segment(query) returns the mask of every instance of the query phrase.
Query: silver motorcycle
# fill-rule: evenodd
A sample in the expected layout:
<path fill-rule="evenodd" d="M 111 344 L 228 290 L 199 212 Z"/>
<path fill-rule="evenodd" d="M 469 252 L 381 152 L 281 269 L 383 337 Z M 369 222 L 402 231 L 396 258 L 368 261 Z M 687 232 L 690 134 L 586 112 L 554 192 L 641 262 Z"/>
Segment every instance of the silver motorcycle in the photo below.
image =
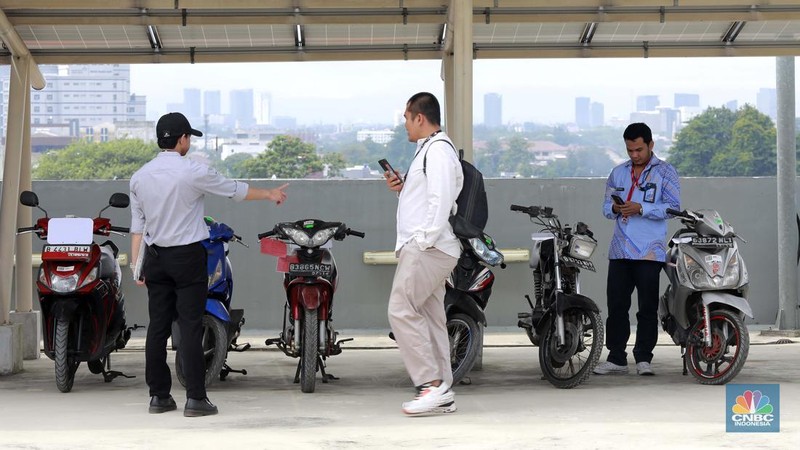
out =
<path fill-rule="evenodd" d="M 713 210 L 681 211 L 666 209 L 667 213 L 680 218 L 683 227 L 675 233 L 670 241 L 665 270 L 670 282 L 659 302 L 659 318 L 663 328 L 672 338 L 675 344 L 681 346 L 683 361 L 683 374 L 691 373 L 702 385 L 722 385 L 732 380 L 743 367 L 749 352 L 749 336 L 743 317 L 754 317 L 747 299 L 749 279 L 745 264 L 739 252 L 736 239 L 746 242 L 736 235 L 732 226 L 724 221 L 718 212 Z"/>
<path fill-rule="evenodd" d="M 531 221 L 543 227 L 541 232 L 532 234 L 533 245 L 530 263 L 533 273 L 533 284 L 535 303 L 526 295 L 531 311 L 518 314 L 518 326 L 524 329 L 532 343 L 539 347 L 539 363 L 544 376 L 552 385 L 561 388 L 571 388 L 577 386 L 587 379 L 595 368 L 602 350 L 604 330 L 598 307 L 592 299 L 580 293 L 580 270 L 596 271 L 590 259 L 597 245 L 592 233 L 586 224 L 578 222 L 573 230 L 569 225 L 562 225 L 551 207 L 511 205 L 511 210 L 527 214 Z"/>

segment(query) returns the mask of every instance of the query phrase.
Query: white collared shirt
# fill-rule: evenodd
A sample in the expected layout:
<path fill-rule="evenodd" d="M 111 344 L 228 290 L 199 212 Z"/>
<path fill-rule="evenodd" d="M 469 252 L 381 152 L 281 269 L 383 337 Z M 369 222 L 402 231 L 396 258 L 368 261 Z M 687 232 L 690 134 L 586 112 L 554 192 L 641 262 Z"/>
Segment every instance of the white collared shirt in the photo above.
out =
<path fill-rule="evenodd" d="M 397 237 L 395 251 L 399 251 L 404 245 L 411 244 L 417 245 L 423 250 L 434 247 L 447 254 L 456 258 L 460 256 L 461 250 L 459 241 L 453 233 L 448 217 L 456 211 L 456 201 L 463 184 L 463 174 L 460 162 L 453 146 L 444 141 L 450 139 L 441 131 L 430 140 L 420 139 L 417 143 L 416 155 L 410 166 L 402 189 L 400 193 L 397 211 Z M 427 153 L 426 173 L 423 173 L 423 165 Z"/>
<path fill-rule="evenodd" d="M 167 247 L 190 244 L 201 241 L 209 237 L 208 229 L 204 221 L 204 197 L 206 193 L 219 195 L 241 201 L 246 197 L 249 187 L 246 183 L 229 179 L 223 176 L 211 167 L 182 156 L 175 151 L 162 151 L 152 160 L 147 163 L 132 176 L 130 181 L 131 233 L 142 233 L 146 226 L 146 234 L 142 237 L 146 244 Z"/>

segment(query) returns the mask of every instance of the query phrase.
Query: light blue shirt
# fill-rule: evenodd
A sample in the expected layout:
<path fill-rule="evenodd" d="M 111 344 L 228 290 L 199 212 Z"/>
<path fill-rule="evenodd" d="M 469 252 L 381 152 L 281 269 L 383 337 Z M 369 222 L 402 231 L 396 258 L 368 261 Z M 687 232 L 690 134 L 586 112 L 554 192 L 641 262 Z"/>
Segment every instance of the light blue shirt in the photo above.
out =
<path fill-rule="evenodd" d="M 174 151 L 163 151 L 132 175 L 130 182 L 131 233 L 141 233 L 146 229 L 143 239 L 146 244 L 170 247 L 189 244 L 201 241 L 209 237 L 208 229 L 204 221 L 204 194 L 214 194 L 240 201 L 246 197 L 249 187 L 246 183 L 229 179 L 221 175 L 213 168 L 185 157 Z"/>
<path fill-rule="evenodd" d="M 638 185 L 633 187 L 632 164 L 630 160 L 615 167 L 612 171 L 607 180 L 603 212 L 606 217 L 615 221 L 614 230 L 608 253 L 608 259 L 650 260 L 665 262 L 666 258 L 667 208 L 680 210 L 680 187 L 678 174 L 673 166 L 653 155 L 638 179 Z M 633 215 L 624 220 L 621 215 L 613 213 L 611 194 L 618 194 L 623 200 L 627 200 L 632 189 L 631 200 L 642 205 L 642 215 Z"/>

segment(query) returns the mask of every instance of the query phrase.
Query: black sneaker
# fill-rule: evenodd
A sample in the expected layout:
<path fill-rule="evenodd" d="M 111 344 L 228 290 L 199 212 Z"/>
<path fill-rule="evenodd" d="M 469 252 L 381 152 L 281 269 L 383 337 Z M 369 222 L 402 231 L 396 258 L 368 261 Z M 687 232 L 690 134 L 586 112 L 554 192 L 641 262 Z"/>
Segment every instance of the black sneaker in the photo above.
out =
<path fill-rule="evenodd" d="M 218 408 L 210 402 L 208 398 L 198 399 L 194 399 L 188 398 L 184 410 L 184 417 L 198 417 L 210 415 L 214 415 L 218 413 Z"/>
<path fill-rule="evenodd" d="M 171 411 L 177 409 L 176 403 L 171 395 L 165 398 L 161 398 L 157 396 L 152 396 L 149 407 L 149 414 L 157 414 L 166 412 Z"/>

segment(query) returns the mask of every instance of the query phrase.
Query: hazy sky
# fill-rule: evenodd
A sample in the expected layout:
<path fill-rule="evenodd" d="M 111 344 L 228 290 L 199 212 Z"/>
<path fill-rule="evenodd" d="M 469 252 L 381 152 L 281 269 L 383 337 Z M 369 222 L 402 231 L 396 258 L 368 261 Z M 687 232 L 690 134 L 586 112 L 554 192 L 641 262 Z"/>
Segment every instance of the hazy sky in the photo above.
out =
<path fill-rule="evenodd" d="M 560 123 L 574 121 L 574 98 L 582 95 L 604 104 L 606 121 L 615 116 L 626 120 L 635 107 L 636 95 L 659 94 L 661 106 L 673 106 L 673 93 L 698 93 L 702 107 L 719 106 L 731 100 L 755 105 L 757 91 L 763 87 L 775 88 L 775 57 L 761 58 L 672 58 L 476 60 L 474 64 L 474 122 L 483 123 L 483 94 L 495 91 L 503 96 L 503 122 L 535 121 L 541 123 Z M 155 119 L 165 111 L 166 104 L 183 102 L 183 88 L 222 91 L 223 113 L 228 111 L 228 90 L 249 88 L 272 94 L 272 115 L 294 116 L 300 124 L 327 123 L 380 122 L 391 123 L 395 112 L 402 109 L 408 97 L 418 91 L 427 90 L 441 97 L 444 88 L 440 77 L 441 61 L 378 61 L 374 62 L 317 62 L 225 64 L 156 64 L 131 66 L 132 93 L 147 95 L 148 118 Z"/>

